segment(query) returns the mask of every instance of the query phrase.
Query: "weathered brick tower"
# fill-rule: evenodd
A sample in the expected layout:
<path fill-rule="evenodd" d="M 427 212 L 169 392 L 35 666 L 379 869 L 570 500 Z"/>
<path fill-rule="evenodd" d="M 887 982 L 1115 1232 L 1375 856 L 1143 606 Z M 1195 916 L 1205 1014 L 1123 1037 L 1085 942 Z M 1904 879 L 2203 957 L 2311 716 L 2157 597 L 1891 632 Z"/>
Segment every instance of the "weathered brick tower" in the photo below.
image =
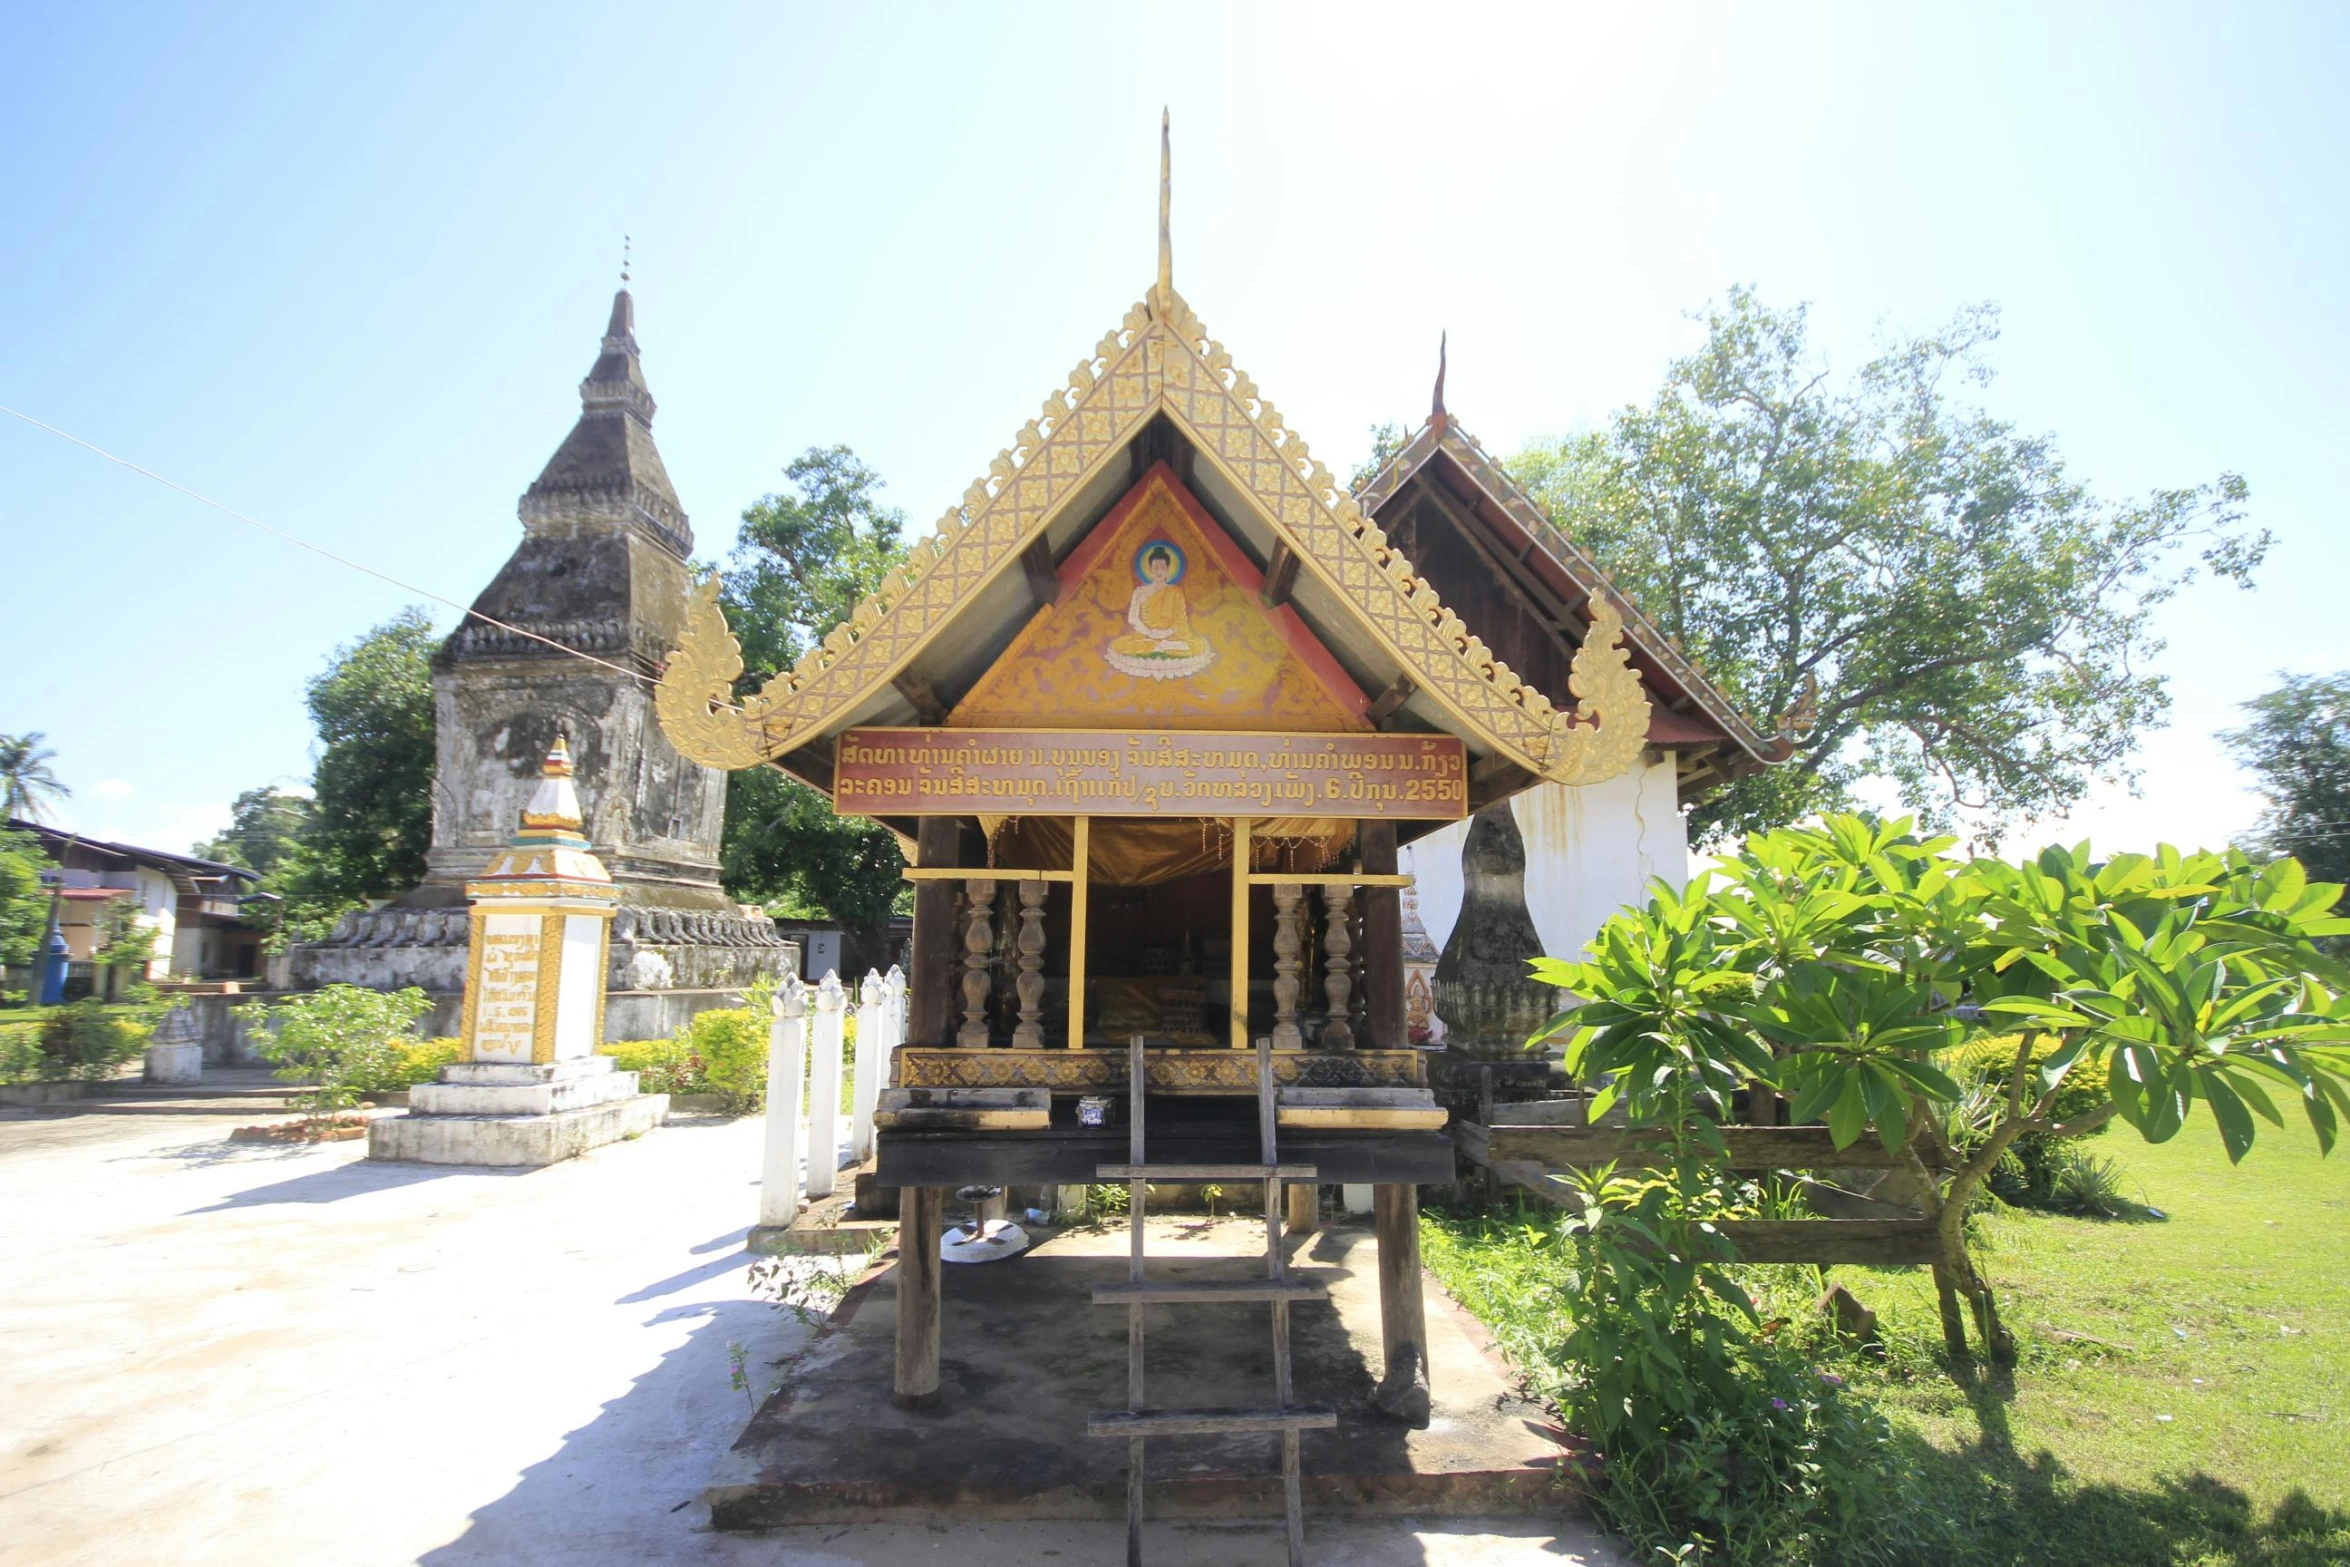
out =
<path fill-rule="evenodd" d="M 620 892 L 607 980 L 619 1009 L 608 1033 L 665 1033 L 687 1013 L 784 966 L 791 953 L 765 917 L 747 917 L 722 892 L 717 874 L 726 774 L 680 757 L 661 730 L 651 697 L 660 661 L 681 638 L 693 537 L 652 436 L 654 408 L 633 329 L 633 298 L 618 291 L 597 359 L 583 383 L 579 419 L 518 505 L 524 538 L 434 659 L 437 743 L 433 839 L 425 882 L 388 907 L 349 917 L 328 940 L 295 949 L 291 976 L 299 987 L 339 981 L 452 993 L 462 989 L 467 929 L 464 889 L 502 849 L 555 741 L 568 740 L 588 837 Z"/>

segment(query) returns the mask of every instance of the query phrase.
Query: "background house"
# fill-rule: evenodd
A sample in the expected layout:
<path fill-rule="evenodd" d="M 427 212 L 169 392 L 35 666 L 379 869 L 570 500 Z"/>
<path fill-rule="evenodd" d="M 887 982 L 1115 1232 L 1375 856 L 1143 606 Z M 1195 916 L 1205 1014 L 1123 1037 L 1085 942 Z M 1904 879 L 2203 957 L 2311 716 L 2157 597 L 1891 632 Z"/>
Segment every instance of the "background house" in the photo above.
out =
<path fill-rule="evenodd" d="M 190 856 L 89 838 L 37 822 L 11 818 L 7 827 L 36 837 L 43 853 L 60 867 L 62 883 L 57 892 L 58 920 L 69 949 L 68 998 L 95 993 L 111 1000 L 115 992 L 140 981 L 254 979 L 262 973 L 261 931 L 244 919 L 248 902 L 273 895 L 256 892 L 258 875 L 244 868 Z M 154 956 L 142 967 L 100 970 L 95 958 L 108 938 L 110 917 L 128 910 L 130 925 L 155 932 Z"/>

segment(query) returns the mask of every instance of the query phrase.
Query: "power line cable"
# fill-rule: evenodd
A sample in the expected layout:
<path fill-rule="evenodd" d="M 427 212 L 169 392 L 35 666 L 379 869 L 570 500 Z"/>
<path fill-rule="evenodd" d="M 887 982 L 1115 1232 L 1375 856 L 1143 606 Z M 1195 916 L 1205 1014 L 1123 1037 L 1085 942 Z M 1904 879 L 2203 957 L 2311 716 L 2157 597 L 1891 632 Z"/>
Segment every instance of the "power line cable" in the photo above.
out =
<path fill-rule="evenodd" d="M 337 563 L 443 605 L 493 627 L 540 643 L 557 651 L 648 684 L 658 684 L 655 678 L 597 657 L 531 630 L 496 619 L 474 608 L 351 559 L 264 522 L 178 482 L 103 449 L 93 443 L 6 405 L 0 405 L 0 412 L 74 444 L 115 465 L 136 473 L 264 532 Z"/>

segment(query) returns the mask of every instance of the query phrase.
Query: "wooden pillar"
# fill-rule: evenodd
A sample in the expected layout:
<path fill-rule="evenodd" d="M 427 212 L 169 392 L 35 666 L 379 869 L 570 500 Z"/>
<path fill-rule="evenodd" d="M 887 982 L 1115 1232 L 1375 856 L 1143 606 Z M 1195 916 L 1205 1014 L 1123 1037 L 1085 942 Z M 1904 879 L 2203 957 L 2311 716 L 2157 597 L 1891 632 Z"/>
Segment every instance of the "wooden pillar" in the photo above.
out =
<path fill-rule="evenodd" d="M 951 1026 L 950 997 L 961 954 L 961 942 L 955 916 L 955 890 L 951 881 L 927 880 L 915 884 L 914 923 L 905 1043 L 925 1047 L 946 1046 Z M 953 866 L 958 858 L 960 823 L 955 817 L 932 816 L 919 819 L 917 864 L 926 868 Z"/>
<path fill-rule="evenodd" d="M 1249 994 L 1249 932 L 1252 819 L 1238 816 L 1232 820 L 1232 906 L 1230 956 L 1230 1011 L 1229 1047 L 1246 1050 L 1251 1044 L 1248 1032 Z"/>
<path fill-rule="evenodd" d="M 1287 1201 L 1286 1232 L 1295 1235 L 1311 1235 L 1318 1226 L 1319 1186 L 1311 1181 L 1290 1182 L 1284 1189 Z"/>
<path fill-rule="evenodd" d="M 985 1049 L 990 1044 L 991 1030 L 985 1010 L 992 993 L 995 938 L 992 910 L 999 883 L 994 878 L 973 878 L 965 881 L 965 920 L 963 934 L 963 971 L 960 982 L 963 1017 L 953 1042 L 960 1048 Z"/>
<path fill-rule="evenodd" d="M 905 1187 L 901 1193 L 895 1329 L 895 1364 L 893 1402 L 902 1409 L 929 1408 L 938 1402 L 940 1378 L 941 1264 L 939 1251 L 945 1190 L 942 1186 Z"/>
<path fill-rule="evenodd" d="M 1080 815 L 1073 818 L 1072 873 L 1070 907 L 1071 923 L 1068 962 L 1068 1047 L 1075 1049 L 1083 1046 L 1089 911 L 1090 846 L 1090 817 Z"/>
<path fill-rule="evenodd" d="M 1360 890 L 1364 905 L 1365 953 L 1364 976 L 1368 1007 L 1365 1045 L 1380 1049 L 1399 1049 L 1408 1046 L 1402 942 L 1400 888 L 1371 887 Z M 1397 871 L 1397 831 L 1394 823 L 1365 821 L 1357 829 L 1362 872 L 1389 875 Z"/>
<path fill-rule="evenodd" d="M 1382 1378 L 1391 1378 L 1409 1354 L 1423 1376 L 1429 1375 L 1418 1227 L 1417 1187 L 1410 1184 L 1380 1184 L 1373 1189 L 1380 1292 L 1383 1357 Z"/>
<path fill-rule="evenodd" d="M 1304 923 L 1300 908 L 1305 890 L 1302 883 L 1274 883 L 1272 893 L 1276 911 L 1274 944 L 1276 976 L 1273 983 L 1275 1023 L 1270 1037 L 1275 1050 L 1302 1050 L 1304 1042 L 1298 1020 Z"/>

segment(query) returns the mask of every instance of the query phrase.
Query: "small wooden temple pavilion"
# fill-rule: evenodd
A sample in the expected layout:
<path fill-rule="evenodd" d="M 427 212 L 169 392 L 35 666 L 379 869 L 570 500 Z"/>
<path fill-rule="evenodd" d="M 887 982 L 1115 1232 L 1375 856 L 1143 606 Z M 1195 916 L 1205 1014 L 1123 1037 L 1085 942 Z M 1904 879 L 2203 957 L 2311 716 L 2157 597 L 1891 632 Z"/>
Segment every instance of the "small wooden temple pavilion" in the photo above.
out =
<path fill-rule="evenodd" d="M 732 770 L 770 762 L 910 843 L 915 907 L 908 1026 L 891 1081 L 940 1109 L 880 1131 L 877 1177 L 901 1191 L 901 1258 L 936 1258 L 943 1192 L 966 1183 L 1084 1183 L 1125 1155 L 1129 1040 L 1144 1037 L 1153 1158 L 1208 1165 L 1257 1157 L 1255 1040 L 1271 1038 L 1284 1157 L 1312 1163 L 1322 1181 L 1376 1187 L 1386 1350 L 1422 1354 L 1415 1186 L 1454 1178 L 1454 1157 L 1406 1034 L 1398 846 L 1541 782 L 1595 784 L 1642 760 L 1652 710 L 1621 640 L 1623 609 L 1599 581 L 1535 595 L 1467 553 L 1480 545 L 1426 528 L 1418 536 L 1461 560 L 1418 560 L 1364 513 L 1174 290 L 1163 191 L 1158 277 L 867 601 L 793 669 L 740 696 L 741 657 L 705 581 L 657 695 L 666 733 L 690 759 Z M 1448 574 L 1489 581 L 1487 615 L 1573 626 L 1572 653 L 1531 674 L 1509 667 L 1430 583 Z M 917 1406 L 937 1393 L 937 1267 L 901 1263 L 898 1399 Z"/>

